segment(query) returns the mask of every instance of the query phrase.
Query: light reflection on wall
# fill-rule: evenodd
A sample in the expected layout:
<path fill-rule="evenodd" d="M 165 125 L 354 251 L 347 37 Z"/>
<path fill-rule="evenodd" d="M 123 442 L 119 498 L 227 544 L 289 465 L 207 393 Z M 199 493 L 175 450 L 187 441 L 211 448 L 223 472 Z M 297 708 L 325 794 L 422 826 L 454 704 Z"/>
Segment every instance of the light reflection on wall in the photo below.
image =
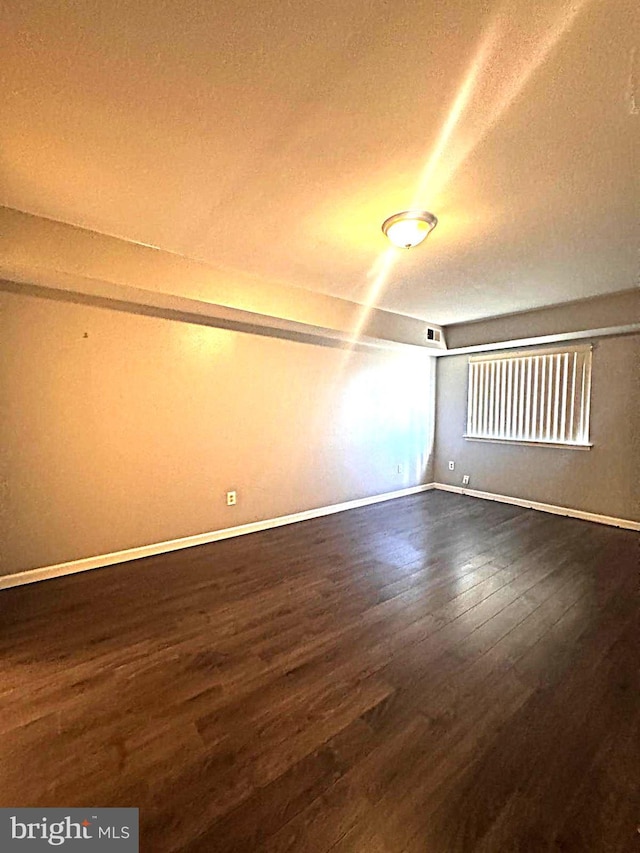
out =
<path fill-rule="evenodd" d="M 214 356 L 219 357 L 223 355 L 228 359 L 232 355 L 237 338 L 235 333 L 229 330 L 191 323 L 178 323 L 170 327 L 174 332 L 174 345 L 179 348 L 181 357 L 197 361 L 203 358 L 207 360 Z"/>
<path fill-rule="evenodd" d="M 390 479 L 398 489 L 417 482 L 422 482 L 432 457 L 434 439 L 435 357 L 411 354 L 388 356 L 386 365 L 355 373 L 350 379 L 342 396 L 338 428 L 351 435 L 358 450 L 350 459 L 350 471 L 356 476 L 362 466 L 378 469 L 379 475 Z"/>

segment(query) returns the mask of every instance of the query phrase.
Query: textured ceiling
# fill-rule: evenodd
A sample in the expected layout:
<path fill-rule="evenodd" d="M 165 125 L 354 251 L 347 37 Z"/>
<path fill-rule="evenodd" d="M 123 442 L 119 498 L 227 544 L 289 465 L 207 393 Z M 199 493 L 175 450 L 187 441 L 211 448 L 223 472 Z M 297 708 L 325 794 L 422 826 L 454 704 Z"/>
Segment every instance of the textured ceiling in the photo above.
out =
<path fill-rule="evenodd" d="M 0 204 L 159 247 L 219 266 L 445 323 L 499 314 L 633 287 L 637 283 L 639 232 L 640 49 L 634 56 L 635 0 L 544 0 L 354 1 L 136 0 L 6 0 L 2 13 Z M 389 255 L 379 225 L 389 214 L 410 206 L 426 207 L 439 217 L 440 223 L 423 247 Z"/>

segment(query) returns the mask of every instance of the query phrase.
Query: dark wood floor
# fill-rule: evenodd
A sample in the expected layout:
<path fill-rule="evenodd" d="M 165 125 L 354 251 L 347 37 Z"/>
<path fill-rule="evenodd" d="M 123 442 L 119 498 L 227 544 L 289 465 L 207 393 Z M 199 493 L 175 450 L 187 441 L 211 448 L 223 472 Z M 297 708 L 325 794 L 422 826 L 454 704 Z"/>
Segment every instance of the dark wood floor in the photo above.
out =
<path fill-rule="evenodd" d="M 139 806 L 144 850 L 297 853 L 435 853 L 515 851 L 640 851 L 639 537 L 635 533 L 446 493 L 432 492 L 279 529 L 0 593 L 0 806 Z"/>

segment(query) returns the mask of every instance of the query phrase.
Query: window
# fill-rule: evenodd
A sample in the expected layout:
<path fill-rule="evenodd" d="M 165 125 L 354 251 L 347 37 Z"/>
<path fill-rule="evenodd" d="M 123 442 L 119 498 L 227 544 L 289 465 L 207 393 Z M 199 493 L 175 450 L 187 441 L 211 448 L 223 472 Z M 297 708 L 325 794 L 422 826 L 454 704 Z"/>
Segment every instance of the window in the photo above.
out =
<path fill-rule="evenodd" d="M 591 368 L 591 346 L 576 347 L 470 357 L 469 363 L 467 426 L 465 437 L 471 439 L 579 447 L 589 447 L 589 423 Z"/>

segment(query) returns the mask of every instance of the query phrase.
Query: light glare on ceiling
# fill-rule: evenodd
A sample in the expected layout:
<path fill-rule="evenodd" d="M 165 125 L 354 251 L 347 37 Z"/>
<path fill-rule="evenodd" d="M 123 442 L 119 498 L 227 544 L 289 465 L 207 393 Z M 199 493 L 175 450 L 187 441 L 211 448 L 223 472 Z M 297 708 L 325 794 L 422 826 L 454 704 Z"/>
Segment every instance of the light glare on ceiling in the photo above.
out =
<path fill-rule="evenodd" d="M 438 220 L 434 215 L 426 211 L 406 211 L 395 214 L 387 219 L 382 226 L 383 232 L 394 245 L 400 248 L 410 248 L 418 245 L 423 242 L 436 225 Z"/>

